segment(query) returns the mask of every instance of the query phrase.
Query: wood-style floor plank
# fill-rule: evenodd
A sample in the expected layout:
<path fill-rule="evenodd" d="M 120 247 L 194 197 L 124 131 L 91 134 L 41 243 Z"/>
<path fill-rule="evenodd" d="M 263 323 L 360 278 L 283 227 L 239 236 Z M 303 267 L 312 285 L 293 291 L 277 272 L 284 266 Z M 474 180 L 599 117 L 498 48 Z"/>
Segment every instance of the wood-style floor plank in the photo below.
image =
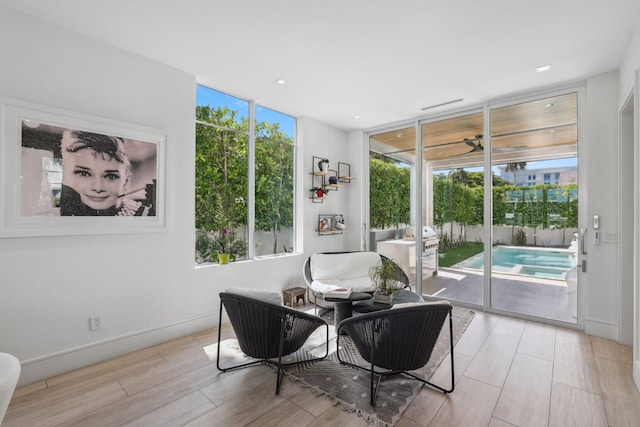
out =
<path fill-rule="evenodd" d="M 533 322 L 528 322 L 524 331 L 517 351 L 520 353 L 539 358 L 551 361 L 554 359 L 556 334 L 556 328 L 553 326 L 540 324 Z"/>
<path fill-rule="evenodd" d="M 551 361 L 517 353 L 514 359 L 493 415 L 499 419 L 521 427 L 544 427 L 548 425 L 553 364 Z"/>
<path fill-rule="evenodd" d="M 173 401 L 128 423 L 123 425 L 127 427 L 144 427 L 153 426 L 174 427 L 181 427 L 186 423 L 215 408 L 215 406 L 198 390 L 183 397 Z"/>
<path fill-rule="evenodd" d="M 145 357 L 136 359 L 138 363 L 127 365 L 133 358 L 122 358 L 120 362 L 126 365 L 112 365 L 113 371 L 105 371 L 102 364 L 93 365 L 96 370 L 93 376 L 87 368 L 83 368 L 81 374 L 69 373 L 72 377 L 76 378 L 77 382 L 67 380 L 59 382 L 54 386 L 43 389 L 39 389 L 29 394 L 19 393 L 12 400 L 10 409 L 7 414 L 5 419 L 19 418 L 26 414 L 29 414 L 41 407 L 49 407 L 68 400 L 79 398 L 83 395 L 99 388 L 103 385 L 110 385 L 121 376 L 137 372 L 145 372 L 157 364 L 166 363 L 159 355 L 142 351 Z"/>
<path fill-rule="evenodd" d="M 353 413 L 343 412 L 328 396 L 316 396 L 312 390 L 284 376 L 279 396 L 275 394 L 276 372 L 272 366 L 263 365 L 221 373 L 202 349 L 218 340 L 216 327 L 22 387 L 16 391 L 2 427 L 63 426 L 91 427 L 112 426 L 173 426 L 177 427 L 252 426 L 366 427 L 367 422 Z M 424 386 L 397 422 L 397 427 L 453 426 L 515 427 L 548 426 L 637 426 L 640 419 L 640 394 L 632 380 L 631 349 L 609 340 L 589 336 L 581 332 L 479 312 L 455 347 L 456 389 L 450 396 Z M 430 380 L 447 387 L 450 383 L 450 360 L 447 356 Z M 223 325 L 222 339 L 233 338 L 233 329 L 228 325 Z"/>
<path fill-rule="evenodd" d="M 603 401 L 600 395 L 591 393 L 587 391 L 557 382 L 554 382 L 552 386 L 549 427 L 605 427 L 609 425 L 607 419 Z"/>
<path fill-rule="evenodd" d="M 500 388 L 464 376 L 458 383 L 455 392 L 449 395 L 440 408 L 429 426 L 434 427 L 448 427 L 452 426 L 479 427 L 486 427 L 492 418 L 492 414 L 500 393 Z"/>
<path fill-rule="evenodd" d="M 610 425 L 617 426 L 636 426 L 640 425 L 640 405 L 637 404 L 640 400 L 640 394 L 637 389 L 633 380 L 632 365 L 630 364 L 596 357 L 595 359 L 607 416 Z"/>
<path fill-rule="evenodd" d="M 97 427 L 123 425 L 136 419 L 173 401 L 181 398 L 210 384 L 215 381 L 215 368 L 207 366 L 188 373 L 181 377 L 173 379 L 123 400 L 116 402 L 75 421 L 63 425 L 68 426 L 88 426 Z"/>
<path fill-rule="evenodd" d="M 117 382 L 105 385 L 101 385 L 91 390 L 64 400 L 58 401 L 52 404 L 32 410 L 27 413 L 15 418 L 10 418 L 1 424 L 3 427 L 46 426 L 57 426 L 65 423 L 80 417 L 84 414 L 93 411 L 111 403 L 124 401 L 127 397 L 125 392 Z"/>
<path fill-rule="evenodd" d="M 578 331 L 558 330 L 556 337 L 556 348 L 554 358 L 554 367 L 553 380 L 592 393 L 600 395 L 601 392 L 594 358 L 590 340 L 588 336 Z"/>
<path fill-rule="evenodd" d="M 464 373 L 466 377 L 472 378 L 490 385 L 500 388 L 502 387 L 509 371 L 512 362 L 519 342 L 519 337 L 495 333 L 491 333 L 476 354 Z"/>

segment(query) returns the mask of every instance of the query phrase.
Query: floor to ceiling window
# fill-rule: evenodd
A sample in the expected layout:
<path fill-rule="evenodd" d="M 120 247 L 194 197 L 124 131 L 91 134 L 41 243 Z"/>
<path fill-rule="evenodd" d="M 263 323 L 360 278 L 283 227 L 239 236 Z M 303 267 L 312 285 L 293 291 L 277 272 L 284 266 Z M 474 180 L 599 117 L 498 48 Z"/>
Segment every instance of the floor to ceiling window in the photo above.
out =
<path fill-rule="evenodd" d="M 571 323 L 577 323 L 578 207 L 578 112 L 577 91 L 435 118 L 369 135 L 370 149 L 370 217 L 371 225 L 370 248 L 393 258 L 403 266 L 412 279 L 420 278 L 424 297 L 441 298 L 495 310 Z M 399 203 L 385 194 L 383 183 L 392 184 L 391 177 L 376 182 L 375 163 L 380 161 L 388 168 L 407 171 L 406 179 L 411 183 L 410 196 Z M 422 162 L 421 196 L 417 196 L 415 171 L 417 162 Z M 416 156 L 416 127 L 420 130 L 421 156 Z M 406 216 L 400 221 L 395 213 L 399 206 Z M 419 215 L 423 230 L 416 231 L 414 226 Z M 377 217 L 394 217 L 376 222 Z M 419 241 L 421 252 L 414 249 Z M 421 264 L 415 261 L 421 253 Z"/>
<path fill-rule="evenodd" d="M 376 251 L 392 259 L 402 267 L 412 283 L 416 278 L 415 245 L 415 231 L 411 231 L 415 221 L 412 199 L 412 179 L 414 175 L 415 155 L 415 128 L 409 127 L 378 133 L 370 137 L 369 180 L 370 191 L 369 204 L 369 221 L 370 227 L 369 246 L 370 250 Z"/>
<path fill-rule="evenodd" d="M 455 267 L 463 260 L 473 256 L 481 263 L 484 239 L 484 143 L 483 136 L 484 120 L 483 111 L 428 122 L 421 124 L 424 171 L 427 181 L 426 191 L 422 192 L 425 217 L 423 239 L 423 260 L 427 261 L 433 251 L 432 239 L 428 233 L 436 233 L 438 237 L 438 268 L 423 275 L 422 290 L 424 295 L 482 306 L 484 291 L 483 285 L 484 277 L 483 269 L 463 270 Z"/>
<path fill-rule="evenodd" d="M 493 189 L 500 192 L 499 197 L 494 197 L 491 276 L 491 308 L 571 323 L 577 323 L 578 205 L 578 175 L 577 148 L 578 136 L 577 113 L 577 94 L 573 92 L 556 96 L 503 106 L 491 110 L 491 126 L 492 166 L 502 182 Z"/>
<path fill-rule="evenodd" d="M 196 262 L 226 262 L 217 255 L 228 253 L 232 261 L 255 257 L 285 253 L 293 250 L 295 118 L 286 115 L 238 98 L 198 85 L 197 89 L 196 128 Z"/>

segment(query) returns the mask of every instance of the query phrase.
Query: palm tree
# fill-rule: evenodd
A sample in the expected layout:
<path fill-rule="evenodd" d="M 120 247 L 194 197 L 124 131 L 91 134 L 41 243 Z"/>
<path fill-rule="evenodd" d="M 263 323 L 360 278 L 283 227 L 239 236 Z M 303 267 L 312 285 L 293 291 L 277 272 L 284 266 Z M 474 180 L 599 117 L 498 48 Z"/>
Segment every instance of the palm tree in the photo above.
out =
<path fill-rule="evenodd" d="M 513 173 L 513 182 L 514 188 L 516 185 L 516 172 L 519 170 L 525 170 L 527 163 L 525 162 L 513 162 L 506 165 L 505 171 L 508 173 Z M 512 239 L 511 241 L 513 245 L 514 239 L 514 231 L 516 219 L 516 213 L 514 207 L 514 220 L 512 226 Z"/>
<path fill-rule="evenodd" d="M 468 173 L 465 169 L 461 168 L 457 168 L 449 172 L 449 178 L 453 183 L 466 185 L 468 183 L 469 177 Z"/>
<path fill-rule="evenodd" d="M 513 185 L 516 186 L 516 172 L 519 170 L 525 170 L 526 168 L 527 163 L 525 162 L 515 162 L 513 163 L 507 163 L 505 171 L 508 173 L 513 173 Z"/>

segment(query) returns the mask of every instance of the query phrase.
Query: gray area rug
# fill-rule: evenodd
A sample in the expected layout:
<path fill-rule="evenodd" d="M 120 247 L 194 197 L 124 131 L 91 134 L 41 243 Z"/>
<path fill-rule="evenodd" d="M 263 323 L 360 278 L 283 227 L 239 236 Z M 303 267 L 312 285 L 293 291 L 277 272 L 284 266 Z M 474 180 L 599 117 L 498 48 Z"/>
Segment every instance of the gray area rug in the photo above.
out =
<path fill-rule="evenodd" d="M 392 426 L 399 421 L 401 415 L 418 393 L 423 383 L 402 375 L 393 375 L 385 377 L 380 383 L 375 407 L 370 406 L 370 377 L 367 372 L 340 364 L 335 353 L 336 338 L 333 326 L 330 326 L 330 349 L 334 350 L 323 360 L 290 366 L 284 370 L 290 379 L 312 389 L 318 395 L 329 396 L 343 411 L 354 412 L 371 424 L 378 426 Z M 423 368 L 411 372 L 428 380 L 440 364 L 450 353 L 448 320 L 446 320 L 429 362 Z M 326 336 L 324 328 L 319 328 L 310 338 L 301 350 L 283 359 L 283 363 L 324 354 Z M 222 366 L 253 360 L 242 353 L 235 338 L 220 342 Z M 454 344 L 458 341 L 474 317 L 474 313 L 470 310 L 454 307 L 452 312 Z M 341 348 L 340 353 L 343 359 L 360 365 L 368 366 L 348 337 L 341 336 L 340 341 Z M 211 361 L 215 362 L 218 343 L 203 348 Z M 321 316 L 331 325 L 333 324 L 333 312 L 329 311 Z M 440 385 L 446 388 L 450 388 L 450 383 Z"/>
<path fill-rule="evenodd" d="M 345 411 L 354 412 L 370 423 L 381 426 L 392 426 L 399 420 L 401 415 L 418 393 L 423 383 L 402 375 L 389 375 L 380 382 L 375 408 L 370 405 L 370 375 L 364 371 L 340 364 L 334 351 L 324 360 L 291 366 L 285 370 L 292 381 L 298 381 L 319 395 L 329 396 Z M 449 354 L 450 347 L 448 321 L 446 320 L 429 362 L 422 368 L 412 373 L 428 380 L 440 364 Z M 462 335 L 474 317 L 474 313 L 470 310 L 453 307 L 453 324 L 454 346 Z M 341 347 L 340 354 L 345 360 L 364 366 L 368 365 L 359 355 L 358 351 L 348 337 L 341 337 L 340 342 Z M 440 385 L 449 389 L 450 383 Z"/>

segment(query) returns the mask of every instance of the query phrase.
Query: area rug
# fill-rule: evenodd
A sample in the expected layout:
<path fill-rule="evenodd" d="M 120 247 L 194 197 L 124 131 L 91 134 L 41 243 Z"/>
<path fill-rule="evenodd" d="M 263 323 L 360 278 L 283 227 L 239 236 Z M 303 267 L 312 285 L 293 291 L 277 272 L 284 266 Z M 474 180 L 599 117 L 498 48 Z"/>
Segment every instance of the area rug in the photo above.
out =
<path fill-rule="evenodd" d="M 333 350 L 326 359 L 287 367 L 285 372 L 291 380 L 311 389 L 317 395 L 329 396 L 342 410 L 355 413 L 371 424 L 387 427 L 395 425 L 424 384 L 402 375 L 392 375 L 385 378 L 380 383 L 375 406 L 370 406 L 370 377 L 368 373 L 339 363 L 335 349 L 335 335 L 333 326 L 330 326 L 330 346 Z M 429 362 L 422 369 L 411 372 L 428 380 L 437 368 L 449 354 L 449 328 L 446 320 Z M 317 355 L 324 350 L 325 328 L 319 328 L 301 350 L 287 357 L 287 361 L 310 357 L 310 354 Z M 454 344 L 458 341 L 474 317 L 474 313 L 470 310 L 454 307 L 452 312 Z M 221 366 L 237 363 L 247 356 L 241 353 L 236 340 L 230 339 L 221 342 Z M 368 365 L 359 355 L 358 351 L 348 337 L 341 336 L 340 342 L 341 348 L 340 353 L 343 358 L 351 362 L 366 366 Z M 211 361 L 216 361 L 217 343 L 204 348 Z M 331 313 L 322 317 L 329 322 L 333 321 Z M 447 389 L 450 384 L 441 384 Z"/>

